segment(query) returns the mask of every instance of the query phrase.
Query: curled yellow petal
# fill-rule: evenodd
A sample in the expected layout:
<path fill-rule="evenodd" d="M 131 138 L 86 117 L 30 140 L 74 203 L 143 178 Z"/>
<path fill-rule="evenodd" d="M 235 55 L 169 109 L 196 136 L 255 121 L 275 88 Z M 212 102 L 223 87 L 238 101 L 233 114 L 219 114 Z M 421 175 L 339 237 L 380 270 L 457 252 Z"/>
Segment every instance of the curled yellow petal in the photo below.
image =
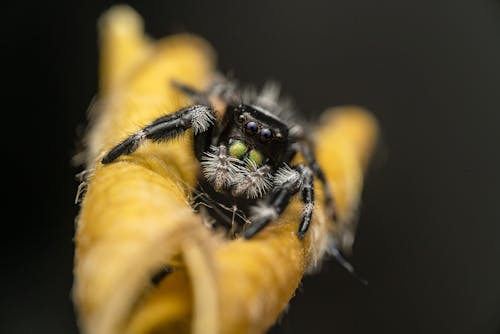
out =
<path fill-rule="evenodd" d="M 376 123 L 369 113 L 354 107 L 337 109 L 325 114 L 317 139 L 317 156 L 333 189 L 340 220 L 336 225 L 327 220 L 322 203 L 321 185 L 317 184 L 318 193 L 311 229 L 303 240 L 298 240 L 296 231 L 301 210 L 300 202 L 295 199 L 280 218 L 251 240 L 227 240 L 205 228 L 199 215 L 195 214 L 188 199 L 199 171 L 199 165 L 193 155 L 189 133 L 182 139 L 160 144 L 145 143 L 135 153 L 104 166 L 99 161 L 113 145 L 156 118 L 175 111 L 190 103 L 169 85 L 174 78 L 202 90 L 214 78 L 214 55 L 206 42 L 194 36 L 179 35 L 152 42 L 143 34 L 141 19 L 129 7 L 117 7 L 107 12 L 100 21 L 101 47 L 100 93 L 93 110 L 93 122 L 87 137 L 87 189 L 77 221 L 73 297 L 82 333 L 263 333 L 274 323 L 293 295 L 304 274 L 320 262 L 327 248 L 328 235 L 334 234 L 347 248 L 352 241 L 341 237 L 352 232 L 351 217 L 357 206 L 361 190 L 364 169 L 369 159 L 377 134 Z M 167 265 L 176 268 L 157 285 L 151 284 L 151 278 Z"/>

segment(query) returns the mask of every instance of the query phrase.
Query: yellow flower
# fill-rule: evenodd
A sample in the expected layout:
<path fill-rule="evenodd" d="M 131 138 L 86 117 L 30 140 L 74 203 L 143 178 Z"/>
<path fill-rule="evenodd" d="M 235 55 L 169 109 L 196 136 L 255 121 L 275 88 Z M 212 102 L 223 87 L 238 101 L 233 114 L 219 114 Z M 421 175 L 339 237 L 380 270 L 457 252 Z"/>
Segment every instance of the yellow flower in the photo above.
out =
<path fill-rule="evenodd" d="M 173 78 L 200 89 L 206 87 L 214 75 L 214 53 L 208 44 L 200 38 L 189 35 L 178 35 L 155 41 L 144 36 L 141 19 L 131 8 L 121 6 L 110 9 L 99 21 L 100 41 L 100 89 L 97 101 L 92 109 L 92 121 L 88 136 L 86 192 L 77 221 L 73 297 L 82 333 L 263 333 L 272 325 L 288 303 L 304 274 L 314 269 L 324 256 L 328 234 L 346 235 L 346 247 L 350 245 L 349 234 L 354 230 L 350 219 L 359 201 L 364 171 L 377 136 L 377 127 L 372 115 L 358 108 L 345 107 L 325 112 L 317 138 L 317 156 L 333 189 L 340 220 L 336 225 L 325 217 L 320 185 L 312 226 L 303 241 L 296 234 L 301 207 L 295 199 L 281 217 L 251 240 L 227 240 L 205 228 L 199 215 L 195 214 L 187 198 L 195 184 L 199 166 L 192 152 L 190 135 L 168 143 L 146 143 L 136 152 L 104 167 L 99 161 L 110 148 L 133 132 L 162 115 L 176 110 L 190 103 L 169 84 Z M 174 266 L 175 270 L 155 287 L 150 278 L 166 265 Z"/>

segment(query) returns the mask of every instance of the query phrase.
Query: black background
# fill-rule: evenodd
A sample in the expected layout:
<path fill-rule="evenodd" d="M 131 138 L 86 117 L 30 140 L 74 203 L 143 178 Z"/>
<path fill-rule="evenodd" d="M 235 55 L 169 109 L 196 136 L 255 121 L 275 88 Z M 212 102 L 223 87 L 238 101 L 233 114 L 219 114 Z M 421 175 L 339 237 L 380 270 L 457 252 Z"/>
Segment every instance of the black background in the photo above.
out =
<path fill-rule="evenodd" d="M 326 264 L 322 273 L 305 278 L 281 325 L 272 330 L 278 333 L 500 333 L 500 214 L 498 209 L 500 120 L 500 4 L 494 0 L 416 1 L 384 0 L 307 1 L 299 5 L 284 1 L 239 2 L 181 1 L 130 2 L 145 19 L 147 33 L 156 38 L 183 30 L 197 33 L 208 39 L 218 51 L 220 69 L 233 72 L 242 81 L 259 84 L 270 77 L 281 81 L 284 88 L 311 119 L 326 107 L 345 104 L 358 104 L 371 109 L 381 122 L 386 150 L 385 159 L 377 159 L 366 180 L 360 223 L 352 261 L 359 272 L 370 281 L 365 288 L 331 261 Z M 73 175 L 80 170 L 69 165 L 75 151 L 78 128 L 85 124 L 85 111 L 97 88 L 97 57 L 96 20 L 112 1 L 34 1 L 13 3 L 2 9 L 2 72 L 3 76 L 2 135 L 3 186 L 7 194 L 2 222 L 2 294 L 0 302 L 0 333 L 77 333 L 71 300 L 74 218 L 78 208 L 73 203 L 77 185 Z"/>

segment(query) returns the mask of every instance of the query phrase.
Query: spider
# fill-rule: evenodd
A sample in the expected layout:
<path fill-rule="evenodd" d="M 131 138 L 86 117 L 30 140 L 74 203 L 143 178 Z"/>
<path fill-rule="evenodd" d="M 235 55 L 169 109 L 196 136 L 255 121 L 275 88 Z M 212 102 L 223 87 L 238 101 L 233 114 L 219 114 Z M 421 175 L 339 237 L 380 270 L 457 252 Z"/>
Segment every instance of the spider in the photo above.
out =
<path fill-rule="evenodd" d="M 281 215 L 295 194 L 299 193 L 303 204 L 301 220 L 298 226 L 297 235 L 301 240 L 306 234 L 311 222 L 314 205 L 314 177 L 318 178 L 322 185 L 327 214 L 335 221 L 334 203 L 330 187 L 321 168 L 316 159 L 312 143 L 305 129 L 298 123 L 290 101 L 280 96 L 279 86 L 274 83 L 266 83 L 260 93 L 250 88 L 239 89 L 234 81 L 220 80 L 213 83 L 206 91 L 201 92 L 175 80 L 172 84 L 189 98 L 193 104 L 168 115 L 159 118 L 119 143 L 106 154 L 102 160 L 103 165 L 111 163 L 121 156 L 131 154 L 147 139 L 158 142 L 167 141 L 180 135 L 192 128 L 195 157 L 200 161 L 201 169 L 193 204 L 194 208 L 202 208 L 211 222 L 212 227 L 222 227 L 233 237 L 241 235 L 248 240 Z M 304 163 L 292 165 L 292 160 L 299 153 L 304 157 Z"/>

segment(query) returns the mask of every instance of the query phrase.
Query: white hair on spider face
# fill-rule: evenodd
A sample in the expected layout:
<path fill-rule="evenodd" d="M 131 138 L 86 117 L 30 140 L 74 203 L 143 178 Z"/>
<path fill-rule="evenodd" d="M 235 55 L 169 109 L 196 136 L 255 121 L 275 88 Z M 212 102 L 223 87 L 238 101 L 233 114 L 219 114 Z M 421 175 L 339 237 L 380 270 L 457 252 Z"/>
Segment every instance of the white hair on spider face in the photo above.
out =
<path fill-rule="evenodd" d="M 223 145 L 210 147 L 210 152 L 205 152 L 201 160 L 202 173 L 207 180 L 212 183 L 217 191 L 228 188 L 235 183 L 236 177 L 240 172 L 241 166 L 241 162 L 239 159 L 232 157 L 227 154 L 227 148 Z"/>
<path fill-rule="evenodd" d="M 259 167 L 257 165 L 253 160 L 245 159 L 245 163 L 247 164 L 247 168 L 242 168 L 236 178 L 232 191 L 233 195 L 237 196 L 244 193 L 248 199 L 262 198 L 271 188 L 272 184 L 272 177 L 270 173 L 270 166 L 266 165 Z"/>

